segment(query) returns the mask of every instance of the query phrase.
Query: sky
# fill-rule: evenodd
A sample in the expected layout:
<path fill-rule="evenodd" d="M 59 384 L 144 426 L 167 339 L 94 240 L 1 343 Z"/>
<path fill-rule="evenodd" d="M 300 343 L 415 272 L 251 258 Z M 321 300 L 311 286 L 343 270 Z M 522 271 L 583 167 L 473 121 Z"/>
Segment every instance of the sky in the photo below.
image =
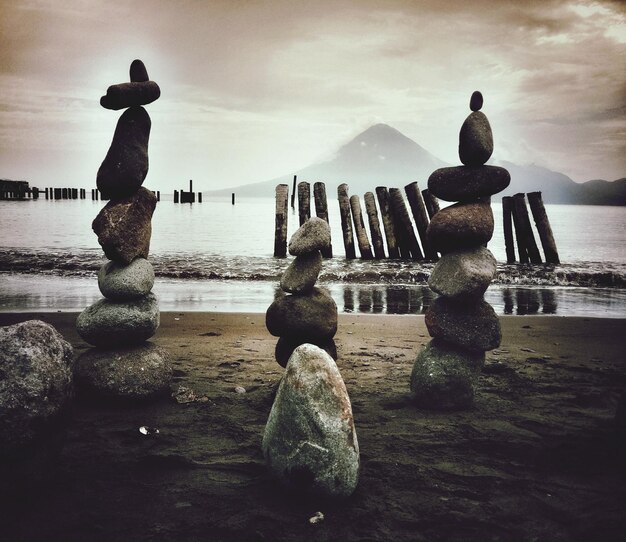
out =
<path fill-rule="evenodd" d="M 475 0 L 339 0 L 335 1 L 151 0 L 0 0 L 0 178 L 28 180 L 32 186 L 92 187 L 121 112 L 100 108 L 99 100 L 109 85 L 128 81 L 128 69 L 133 58 L 143 59 L 151 79 L 160 84 L 161 98 L 146 107 L 152 119 L 147 187 L 170 191 L 194 179 L 194 190 L 211 190 L 277 178 L 324 159 L 366 128 L 381 121 L 394 127 L 446 162 L 458 165 L 458 131 L 467 114 L 471 91 L 481 90 L 494 135 L 493 163 L 504 159 L 519 164 L 536 164 L 567 174 L 578 183 L 594 179 L 614 180 L 626 176 L 626 2 L 545 0 L 511 1 Z"/>

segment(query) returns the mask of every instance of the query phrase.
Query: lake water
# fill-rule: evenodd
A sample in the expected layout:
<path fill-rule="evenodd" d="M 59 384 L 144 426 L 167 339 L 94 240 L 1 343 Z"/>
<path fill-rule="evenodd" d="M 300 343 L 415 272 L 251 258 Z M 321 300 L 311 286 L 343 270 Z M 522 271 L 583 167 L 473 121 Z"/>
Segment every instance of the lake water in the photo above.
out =
<path fill-rule="evenodd" d="M 227 199 L 205 199 L 202 204 L 173 204 L 170 196 L 159 203 L 154 215 L 150 258 L 157 273 L 155 292 L 159 296 L 162 310 L 187 310 L 264 311 L 271 302 L 278 278 L 291 259 L 273 259 L 274 198 L 239 199 L 235 206 Z M 626 277 L 626 207 L 546 205 L 562 264 L 533 266 L 506 265 L 500 204 L 494 200 L 495 233 L 489 247 L 499 262 L 498 275 L 487 293 L 487 299 L 500 314 L 517 313 L 625 317 Z M 0 310 L 80 310 L 100 297 L 95 278 L 96 271 L 106 261 L 90 224 L 104 204 L 89 200 L 40 200 L 18 202 L 0 201 Z M 325 260 L 320 283 L 329 288 L 340 310 L 347 312 L 420 313 L 427 307 L 432 294 L 425 285 L 433 264 L 403 261 L 377 261 L 345 260 L 337 201 L 329 199 L 329 213 L 335 258 Z M 298 227 L 298 214 L 290 210 L 289 237 Z"/>

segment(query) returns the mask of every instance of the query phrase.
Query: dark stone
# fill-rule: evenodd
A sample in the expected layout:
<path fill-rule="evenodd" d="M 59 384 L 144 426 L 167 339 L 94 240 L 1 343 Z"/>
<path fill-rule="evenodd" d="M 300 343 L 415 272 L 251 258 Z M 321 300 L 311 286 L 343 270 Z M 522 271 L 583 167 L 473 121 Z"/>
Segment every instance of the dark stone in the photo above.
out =
<path fill-rule="evenodd" d="M 140 59 L 136 59 L 131 63 L 129 72 L 131 82 L 144 82 L 149 81 L 149 77 L 145 65 Z"/>
<path fill-rule="evenodd" d="M 3 457 L 19 454 L 23 447 L 28 446 L 41 438 L 46 438 L 50 431 L 65 415 L 71 399 L 73 390 L 73 349 L 53 327 L 36 319 L 9 326 L 0 327 L 0 464 Z"/>
<path fill-rule="evenodd" d="M 337 307 L 333 299 L 326 291 L 319 288 L 314 288 L 310 295 L 303 296 L 279 293 L 266 312 L 266 327 L 273 336 L 285 337 L 295 342 L 320 342 L 334 337 L 337 329 Z"/>
<path fill-rule="evenodd" d="M 431 193 L 440 199 L 451 202 L 461 202 L 474 200 L 483 197 L 488 197 L 504 190 L 510 183 L 510 174 L 506 169 L 495 166 L 458 166 L 437 169 L 430 176 L 428 180 L 428 188 Z"/>
<path fill-rule="evenodd" d="M 470 114 L 464 122 L 460 130 L 459 139 L 459 156 L 462 163 L 469 166 L 480 166 L 486 163 L 493 152 L 493 137 L 490 125 L 486 116 L 481 111 L 477 111 Z"/>
<path fill-rule="evenodd" d="M 122 83 L 110 86 L 107 90 L 106 95 L 101 97 L 100 101 L 100 105 L 106 109 L 115 110 L 146 105 L 156 101 L 160 96 L 160 89 L 157 83 L 153 81 L 138 82 Z"/>
<path fill-rule="evenodd" d="M 303 343 L 296 341 L 292 341 L 285 337 L 280 337 L 276 345 L 275 352 L 275 359 L 282 367 L 286 367 L 288 360 L 295 349 Z M 326 352 L 336 361 L 338 359 L 336 345 L 333 339 L 329 339 L 324 341 L 320 341 L 314 346 L 318 346 Z"/>
<path fill-rule="evenodd" d="M 480 110 L 482 108 L 483 104 L 483 97 L 481 92 L 479 91 L 474 91 L 471 96 L 470 101 L 470 109 L 475 112 Z"/>
<path fill-rule="evenodd" d="M 484 352 L 496 348 L 500 345 L 501 337 L 500 322 L 493 308 L 485 300 L 474 300 L 465 302 L 439 296 L 429 307 L 425 314 L 425 322 L 431 336 L 468 350 Z"/>
<path fill-rule="evenodd" d="M 132 107 L 123 113 L 118 121 L 109 150 L 97 173 L 97 186 L 104 198 L 119 199 L 133 195 L 141 186 L 148 172 L 148 145 L 151 126 L 151 120 L 145 109 L 141 107 Z"/>
<path fill-rule="evenodd" d="M 289 243 L 288 248 L 290 254 L 296 256 L 318 251 L 322 251 L 328 249 L 331 245 L 331 238 L 330 227 L 326 221 L 317 217 L 311 217 L 294 233 Z"/>
<path fill-rule="evenodd" d="M 360 466 L 359 450 L 350 401 L 344 382 L 335 363 L 327 353 L 312 344 L 303 344 L 294 351 L 288 363 L 265 427 L 262 444 L 262 450 L 269 469 L 282 483 L 299 494 L 341 498 L 349 497 L 357 487 Z"/>
<path fill-rule="evenodd" d="M 76 324 L 79 335 L 87 342 L 95 346 L 104 347 L 131 345 L 137 345 L 147 340 L 155 334 L 160 322 L 160 314 L 157 299 L 152 293 L 145 297 L 134 301 L 120 302 L 116 303 L 107 299 L 102 299 L 88 307 L 79 314 Z"/>
<path fill-rule="evenodd" d="M 429 287 L 438 294 L 448 297 L 482 297 L 496 273 L 497 263 L 492 253 L 487 248 L 481 247 L 444 254 L 434 267 L 428 280 Z"/>
<path fill-rule="evenodd" d="M 151 191 L 141 187 L 134 195 L 123 199 L 108 202 L 93 221 L 92 227 L 105 254 L 111 260 L 128 265 L 137 257 L 148 258 L 151 234 L 151 218 L 157 203 L 156 197 Z"/>
<path fill-rule="evenodd" d="M 476 377 L 475 372 L 484 362 L 484 353 L 472 353 L 458 348 L 442 341 L 434 340 L 428 343 L 418 355 L 414 364 L 411 375 L 410 386 L 414 401 L 417 406 L 428 409 L 439 410 L 451 410 L 466 409 L 472 405 L 474 394 L 474 388 L 473 383 Z"/>
<path fill-rule="evenodd" d="M 427 235 L 432 247 L 441 254 L 485 245 L 492 237 L 494 229 L 494 220 L 490 203 L 482 202 L 460 203 L 442 209 L 434 215 L 427 229 Z"/>
<path fill-rule="evenodd" d="M 313 252 L 294 257 L 295 258 L 283 274 L 280 281 L 280 286 L 283 291 L 298 294 L 304 294 L 310 292 L 314 287 L 322 267 L 323 258 L 318 250 Z"/>
<path fill-rule="evenodd" d="M 126 400 L 142 400 L 169 393 L 173 372 L 168 351 L 161 347 L 150 343 L 137 346 L 112 350 L 94 349 L 87 350 L 78 358 L 75 375 L 78 391 L 84 395 Z"/>
<path fill-rule="evenodd" d="M 116 301 L 122 301 L 131 300 L 143 297 L 150 293 L 154 284 L 155 276 L 152 264 L 143 258 L 136 258 L 128 265 L 126 265 L 111 261 L 101 267 L 98 273 L 98 285 L 102 295 L 111 300 Z"/>

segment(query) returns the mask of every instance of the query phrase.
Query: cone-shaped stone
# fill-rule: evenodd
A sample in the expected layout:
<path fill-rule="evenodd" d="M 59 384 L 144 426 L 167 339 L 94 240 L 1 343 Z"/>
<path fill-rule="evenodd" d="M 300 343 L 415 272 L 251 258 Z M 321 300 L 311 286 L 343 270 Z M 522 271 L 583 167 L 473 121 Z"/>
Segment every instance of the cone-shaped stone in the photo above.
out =
<path fill-rule="evenodd" d="M 154 270 L 150 262 L 143 258 L 137 258 L 127 265 L 111 261 L 101 267 L 98 273 L 98 285 L 101 292 L 106 298 L 116 301 L 122 301 L 136 299 L 147 295 L 152 289 L 155 278 Z"/>
<path fill-rule="evenodd" d="M 156 206 L 156 196 L 150 191 L 142 187 L 133 196 L 118 200 L 108 202 L 93 221 L 92 228 L 98 236 L 98 241 L 109 259 L 128 265 L 137 257 L 147 258 L 149 253 L 151 230 L 151 218 Z"/>
<path fill-rule="evenodd" d="M 510 184 L 510 174 L 506 169 L 495 166 L 458 166 L 437 169 L 430 176 L 428 180 L 428 190 L 434 195 L 440 199 L 451 202 L 465 202 L 492 195 L 502 191 Z"/>
<path fill-rule="evenodd" d="M 328 354 L 316 346 L 304 343 L 295 350 L 288 363 L 268 419 L 262 442 L 263 455 L 271 472 L 288 487 L 302 494 L 343 498 L 351 495 L 357 486 L 359 470 L 359 450 L 350 401 L 344 382 L 335 363 Z"/>
<path fill-rule="evenodd" d="M 160 89 L 157 83 L 153 81 L 137 82 L 123 83 L 110 86 L 107 90 L 106 95 L 101 97 L 100 102 L 101 106 L 107 109 L 114 110 L 119 110 L 124 108 L 141 106 L 149 104 L 157 100 L 160 96 Z"/>
<path fill-rule="evenodd" d="M 147 70 L 143 62 L 139 59 L 135 59 L 131 64 L 129 72 L 130 80 L 132 82 L 144 82 L 149 80 Z"/>
<path fill-rule="evenodd" d="M 317 217 L 311 217 L 294 233 L 289 243 L 288 248 L 290 254 L 296 256 L 309 253 L 318 250 L 322 251 L 328 249 L 331 244 L 331 238 L 330 227 L 326 221 Z"/>
<path fill-rule="evenodd" d="M 425 322 L 430 335 L 465 349 L 482 352 L 496 348 L 500 345 L 501 337 L 500 322 L 493 308 L 483 300 L 468 302 L 463 302 L 439 296 L 429 307 L 425 314 Z"/>
<path fill-rule="evenodd" d="M 434 215 L 427 229 L 428 238 L 434 249 L 441 253 L 445 253 L 484 245 L 491 239 L 494 229 L 494 220 L 490 204 L 486 202 L 475 202 L 473 203 L 460 203 L 442 209 Z"/>
<path fill-rule="evenodd" d="M 490 125 L 486 116 L 481 111 L 477 111 L 470 114 L 464 122 L 461 128 L 459 136 L 459 156 L 462 163 L 471 166 L 479 166 L 485 164 L 490 157 L 493 151 L 493 137 Z"/>
<path fill-rule="evenodd" d="M 471 297 L 482 297 L 496 273 L 497 263 L 492 253 L 487 249 L 481 246 L 476 248 L 453 252 L 444 254 L 434 267 L 428 280 L 428 284 L 431 289 L 442 296 L 454 298 Z"/>
<path fill-rule="evenodd" d="M 292 341 L 285 337 L 281 337 L 277 342 L 275 349 L 275 358 L 279 365 L 285 368 L 294 350 L 304 342 Z M 336 361 L 338 357 L 335 341 L 332 339 L 327 339 L 329 340 L 321 341 L 314 345 L 321 348 L 325 351 Z"/>
<path fill-rule="evenodd" d="M 97 173 L 97 186 L 104 198 L 118 199 L 130 196 L 136 192 L 144 181 L 148 171 L 148 145 L 151 126 L 151 120 L 145 109 L 141 107 L 132 107 L 124 112 L 118 121 L 110 148 Z"/>
<path fill-rule="evenodd" d="M 316 251 L 298 256 L 293 260 L 281 277 L 280 286 L 283 291 L 298 294 L 304 294 L 310 292 L 314 287 L 322 267 L 323 260 L 320 251 Z"/>

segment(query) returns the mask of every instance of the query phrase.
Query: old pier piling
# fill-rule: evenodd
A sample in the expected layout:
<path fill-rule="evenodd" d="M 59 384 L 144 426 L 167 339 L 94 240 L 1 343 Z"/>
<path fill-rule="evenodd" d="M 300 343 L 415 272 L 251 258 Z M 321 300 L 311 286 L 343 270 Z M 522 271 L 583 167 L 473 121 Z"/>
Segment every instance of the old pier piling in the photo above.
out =
<path fill-rule="evenodd" d="M 382 186 L 380 186 L 375 189 L 380 209 L 387 246 L 387 249 L 389 258 L 396 259 L 400 257 L 399 249 L 396 236 L 396 230 L 395 221 L 391 209 L 389 192 L 387 188 Z"/>
<path fill-rule="evenodd" d="M 351 211 L 348 193 L 348 185 L 344 183 L 338 186 L 337 190 L 340 213 L 341 223 L 346 259 L 355 259 L 356 257 L 352 227 L 351 222 Z"/>
<path fill-rule="evenodd" d="M 289 188 L 287 184 L 278 184 L 276 188 L 275 232 L 274 249 L 274 257 L 286 257 L 287 253 L 287 237 L 288 215 L 288 196 Z"/>
<path fill-rule="evenodd" d="M 542 199 L 541 191 L 533 192 L 527 194 L 528 200 L 543 249 L 546 263 L 560 264 L 560 261 L 556 245 L 550 224 Z"/>
<path fill-rule="evenodd" d="M 372 251 L 367 234 L 362 214 L 362 211 L 358 195 L 352 195 L 350 198 L 350 204 L 354 226 L 360 253 L 362 259 L 369 260 L 373 259 Z"/>
<path fill-rule="evenodd" d="M 298 194 L 298 205 L 299 225 L 301 226 L 311 217 L 310 210 L 310 185 L 307 181 L 303 181 L 298 184 L 297 190 Z"/>
<path fill-rule="evenodd" d="M 402 196 L 401 190 L 397 188 L 390 188 L 389 190 L 391 207 L 394 217 L 397 229 L 396 231 L 401 255 L 404 258 L 416 260 L 422 260 L 423 256 L 416 237 L 406 205 Z"/>
<path fill-rule="evenodd" d="M 374 257 L 377 259 L 381 259 L 385 258 L 385 254 L 382 236 L 380 228 L 380 223 L 378 217 L 374 194 L 371 192 L 367 192 L 364 196 L 364 200 L 368 219 L 374 252 Z"/>
<path fill-rule="evenodd" d="M 520 254 L 520 262 L 525 263 L 529 262 L 535 264 L 543 263 L 532 231 L 524 193 L 518 193 L 513 196 L 514 208 L 514 220 L 518 242 L 522 239 L 522 244 L 526 252 L 527 260 L 523 262 Z M 520 253 L 523 251 L 520 248 Z"/>
<path fill-rule="evenodd" d="M 424 201 L 418 186 L 417 182 L 413 182 L 405 186 L 405 191 L 412 213 L 420 240 L 424 255 L 426 259 L 433 261 L 437 260 L 437 252 L 431 246 L 426 234 L 429 223 L 429 219 Z"/>
<path fill-rule="evenodd" d="M 516 262 L 513 234 L 513 198 L 509 196 L 502 197 L 503 228 L 505 246 L 507 261 L 510 264 Z"/>
<path fill-rule="evenodd" d="M 329 224 L 328 208 L 325 184 L 322 182 L 314 182 L 314 200 L 316 216 L 324 220 Z M 322 256 L 326 258 L 332 258 L 333 254 L 332 247 L 332 241 L 328 246 L 321 249 Z"/>

